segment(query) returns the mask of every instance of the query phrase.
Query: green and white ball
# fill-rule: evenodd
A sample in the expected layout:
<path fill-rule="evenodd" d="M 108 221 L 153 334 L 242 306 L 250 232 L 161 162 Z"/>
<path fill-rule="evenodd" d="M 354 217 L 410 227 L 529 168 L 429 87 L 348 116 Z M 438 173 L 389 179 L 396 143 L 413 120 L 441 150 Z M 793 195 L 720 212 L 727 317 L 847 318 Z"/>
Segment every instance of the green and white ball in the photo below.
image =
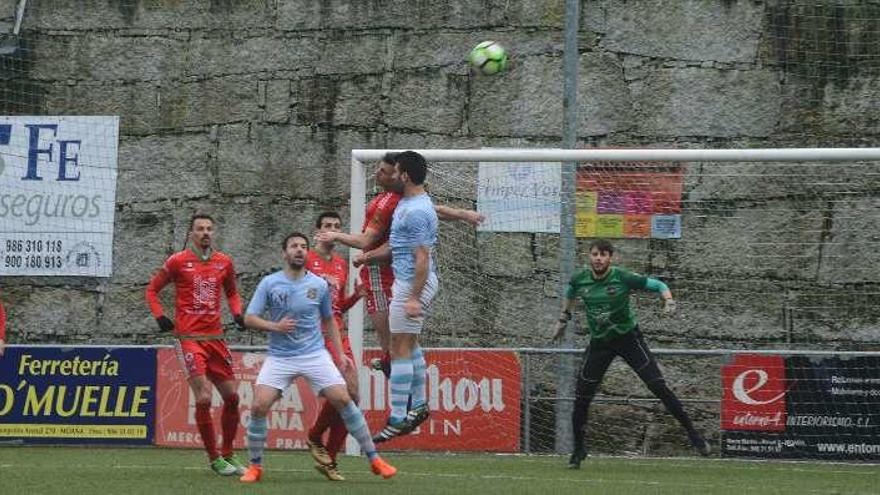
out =
<path fill-rule="evenodd" d="M 486 75 L 492 75 L 503 71 L 507 67 L 508 59 L 505 49 L 499 44 L 493 41 L 484 41 L 475 46 L 471 51 L 468 57 L 468 61 L 477 72 Z"/>

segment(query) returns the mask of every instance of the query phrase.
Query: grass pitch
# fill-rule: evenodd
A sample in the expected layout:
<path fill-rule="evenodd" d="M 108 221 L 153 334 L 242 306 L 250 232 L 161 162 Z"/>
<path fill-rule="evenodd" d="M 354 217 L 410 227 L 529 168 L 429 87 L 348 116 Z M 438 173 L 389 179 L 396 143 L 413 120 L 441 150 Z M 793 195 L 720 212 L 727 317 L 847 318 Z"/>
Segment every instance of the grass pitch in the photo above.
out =
<path fill-rule="evenodd" d="M 387 453 L 386 458 L 399 468 L 399 474 L 388 481 L 370 474 L 365 458 L 341 457 L 339 463 L 346 482 L 329 482 L 314 471 L 312 459 L 304 452 L 267 451 L 265 479 L 257 485 L 242 485 L 235 477 L 224 478 L 211 473 L 202 451 L 151 448 L 133 449 L 43 447 L 0 447 L 0 493 L 79 494 L 126 494 L 207 493 L 211 495 L 232 494 L 348 493 L 369 494 L 517 494 L 521 493 L 636 494 L 877 494 L 880 466 L 868 464 L 786 462 L 685 458 L 626 458 L 592 457 L 587 460 L 580 471 L 565 470 L 566 458 L 558 456 L 460 455 Z"/>

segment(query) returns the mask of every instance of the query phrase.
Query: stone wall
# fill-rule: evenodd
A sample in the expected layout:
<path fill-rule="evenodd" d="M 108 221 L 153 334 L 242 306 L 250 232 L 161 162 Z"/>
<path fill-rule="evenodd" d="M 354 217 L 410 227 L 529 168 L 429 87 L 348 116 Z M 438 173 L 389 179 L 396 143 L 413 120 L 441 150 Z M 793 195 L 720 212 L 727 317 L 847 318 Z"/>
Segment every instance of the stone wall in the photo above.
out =
<path fill-rule="evenodd" d="M 107 281 L 42 279 L 2 281 L 17 341 L 150 340 L 155 327 L 140 298 L 147 277 L 184 239 L 186 218 L 197 207 L 215 212 L 222 223 L 220 245 L 236 257 L 245 295 L 268 268 L 279 265 L 273 243 L 285 230 L 307 229 L 315 212 L 329 207 L 346 211 L 350 148 L 558 146 L 561 127 L 563 2 L 345 0 L 77 1 L 29 2 L 20 55 L 1 58 L 0 103 L 8 114 L 112 114 L 121 116 L 117 218 L 113 277 Z M 867 46 L 876 46 L 877 30 L 863 29 L 879 7 L 833 2 L 808 11 L 789 1 L 693 0 L 680 2 L 591 0 L 582 2 L 579 136 L 582 146 L 832 146 L 871 143 L 878 133 L 878 58 Z M 699 168 L 691 168 L 696 177 L 686 194 L 702 202 L 684 217 L 684 230 L 702 243 L 630 241 L 628 263 L 677 279 L 679 292 L 696 291 L 719 266 L 736 276 L 752 277 L 754 266 L 739 264 L 734 246 L 755 241 L 786 224 L 785 237 L 803 252 L 762 268 L 755 282 L 777 287 L 784 271 L 785 291 L 849 280 L 876 281 L 876 262 L 852 264 L 848 259 L 876 260 L 875 244 L 864 245 L 860 232 L 877 229 L 876 207 L 877 181 L 854 179 L 859 188 L 852 201 L 808 204 L 782 179 L 773 191 L 783 217 L 749 203 L 751 183 L 699 178 Z M 522 234 L 505 242 L 502 236 L 480 238 L 482 245 L 502 253 L 511 242 L 527 248 L 505 266 L 527 277 L 555 268 L 556 252 L 532 253 L 537 237 Z M 512 68 L 500 77 L 482 78 L 471 75 L 462 58 L 476 41 L 493 38 L 508 47 Z M 756 301 L 749 313 L 766 315 L 718 333 L 715 338 L 742 337 L 745 326 L 764 336 L 782 331 L 778 308 Z M 676 341 L 703 327 L 713 316 L 699 312 L 685 316 Z M 830 225 L 826 237 L 854 241 L 825 246 L 807 241 L 823 225 Z M 15 1 L 1 0 L 0 19 L 8 24 Z M 705 210 L 724 201 L 729 214 L 706 217 Z M 862 325 L 855 340 L 877 341 Z M 841 30 L 833 35 L 822 22 L 831 22 Z"/>
<path fill-rule="evenodd" d="M 347 217 L 350 149 L 355 148 L 470 148 L 488 146 L 558 146 L 562 140 L 562 0 L 39 0 L 29 2 L 19 54 L 0 58 L 0 114 L 121 115 L 113 277 L 109 279 L 3 279 L 0 284 L 9 313 L 11 342 L 157 342 L 156 327 L 142 299 L 147 278 L 184 240 L 189 215 L 197 208 L 211 211 L 220 219 L 220 246 L 235 257 L 245 298 L 262 275 L 280 264 L 275 244 L 286 231 L 308 230 L 317 211 L 336 207 Z M 880 129 L 879 5 L 862 2 L 817 1 L 809 10 L 794 0 L 585 0 L 581 2 L 579 146 L 742 147 L 875 145 Z M 880 341 L 880 312 L 872 302 L 878 290 L 878 177 L 876 165 L 856 170 L 835 167 L 835 174 L 851 174 L 845 202 L 809 192 L 752 164 L 737 165 L 732 176 L 706 174 L 702 163 L 688 168 L 683 229 L 693 242 L 627 240 L 618 244 L 629 267 L 666 278 L 684 303 L 675 325 L 659 325 L 653 299 L 637 301 L 652 342 L 672 346 L 792 345 L 861 348 Z M 464 238 L 477 263 L 469 268 L 485 285 L 472 287 L 469 275 L 450 275 L 447 294 L 434 318 L 436 344 L 541 346 L 559 303 L 555 240 L 539 234 L 481 235 Z M 487 38 L 503 43 L 513 58 L 507 74 L 476 78 L 462 60 L 472 45 Z M 0 28 L 8 26 L 15 0 L 0 0 Z M 789 247 L 761 257 L 760 244 L 769 237 Z M 442 199 L 473 207 L 473 197 L 440 194 Z M 672 376 L 694 370 L 671 363 Z M 236 342 L 260 342 L 252 336 L 233 334 Z M 445 251 L 445 263 L 461 263 L 458 256 Z M 489 284 L 504 284 L 507 290 L 487 293 Z"/>

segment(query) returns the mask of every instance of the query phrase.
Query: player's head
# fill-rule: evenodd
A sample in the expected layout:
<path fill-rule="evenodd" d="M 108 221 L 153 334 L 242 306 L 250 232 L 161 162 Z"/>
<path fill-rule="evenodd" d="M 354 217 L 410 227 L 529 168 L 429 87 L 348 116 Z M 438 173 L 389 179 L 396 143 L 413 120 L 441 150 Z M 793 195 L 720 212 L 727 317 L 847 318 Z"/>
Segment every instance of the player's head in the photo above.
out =
<path fill-rule="evenodd" d="M 599 275 L 604 275 L 607 271 L 609 269 L 614 252 L 614 247 L 608 240 L 602 239 L 596 239 L 589 244 L 589 255 L 591 268 L 594 274 Z"/>
<path fill-rule="evenodd" d="M 285 261 L 291 269 L 298 270 L 303 268 L 305 264 L 305 258 L 309 248 L 309 240 L 307 236 L 299 232 L 294 232 L 287 235 L 282 242 L 282 247 L 283 257 Z"/>
<path fill-rule="evenodd" d="M 315 228 L 319 231 L 324 231 L 341 232 L 341 217 L 336 211 L 325 211 L 318 216 L 315 223 Z"/>
<path fill-rule="evenodd" d="M 398 153 L 388 152 L 383 157 L 378 163 L 375 172 L 375 178 L 377 185 L 386 191 L 395 191 L 401 188 L 400 184 L 394 180 L 395 164 Z"/>
<path fill-rule="evenodd" d="M 395 179 L 406 185 L 410 184 L 418 186 L 424 184 L 427 174 L 427 163 L 422 155 L 413 151 L 406 151 L 397 155 L 396 162 Z"/>
<path fill-rule="evenodd" d="M 215 224 L 213 217 L 206 213 L 198 212 L 191 216 L 188 236 L 192 244 L 203 250 L 210 248 L 213 240 Z"/>
<path fill-rule="evenodd" d="M 318 216 L 315 223 L 316 232 L 320 233 L 327 232 L 342 232 L 342 223 L 340 215 L 333 211 L 325 211 Z M 332 249 L 334 243 L 323 243 Z"/>

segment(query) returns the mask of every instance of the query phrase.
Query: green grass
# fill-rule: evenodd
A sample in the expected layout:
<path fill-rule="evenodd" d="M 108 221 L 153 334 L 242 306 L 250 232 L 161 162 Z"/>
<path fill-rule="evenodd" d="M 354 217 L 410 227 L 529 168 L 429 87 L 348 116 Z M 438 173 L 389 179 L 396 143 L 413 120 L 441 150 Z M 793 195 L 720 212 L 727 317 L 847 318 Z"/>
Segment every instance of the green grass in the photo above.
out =
<path fill-rule="evenodd" d="M 565 469 L 565 458 L 557 456 L 444 455 L 387 454 L 386 458 L 399 468 L 399 475 L 390 480 L 383 480 L 371 474 L 364 458 L 342 457 L 339 465 L 348 481 L 337 483 L 328 482 L 313 470 L 311 460 L 307 453 L 269 451 L 266 455 L 266 477 L 259 485 L 242 485 L 234 478 L 221 478 L 209 471 L 203 454 L 199 451 L 151 448 L 131 449 L 41 447 L 1 447 L 0 452 L 0 492 L 30 494 L 164 494 L 168 493 L 247 494 L 303 493 L 308 495 L 330 493 L 399 494 L 512 494 L 516 493 L 641 494 L 823 494 L 876 494 L 880 466 L 872 465 L 681 458 L 623 458 L 591 457 L 578 472 Z"/>

